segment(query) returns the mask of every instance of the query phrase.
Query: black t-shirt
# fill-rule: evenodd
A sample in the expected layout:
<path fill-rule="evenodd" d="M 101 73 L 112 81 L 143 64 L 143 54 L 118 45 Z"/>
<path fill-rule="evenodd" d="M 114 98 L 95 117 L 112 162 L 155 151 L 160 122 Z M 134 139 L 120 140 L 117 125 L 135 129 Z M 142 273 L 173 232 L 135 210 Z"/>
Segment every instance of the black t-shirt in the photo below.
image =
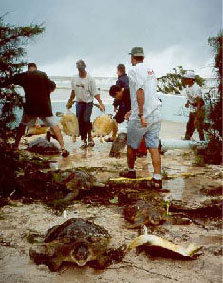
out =
<path fill-rule="evenodd" d="M 23 73 L 17 74 L 13 77 L 12 84 L 19 85 L 23 87 L 25 93 L 25 97 L 24 112 L 29 115 L 40 117 L 47 117 L 52 116 L 52 108 L 50 98 L 50 93 L 57 85 L 47 77 L 46 73 L 37 70 L 37 71 L 30 72 L 28 71 Z"/>

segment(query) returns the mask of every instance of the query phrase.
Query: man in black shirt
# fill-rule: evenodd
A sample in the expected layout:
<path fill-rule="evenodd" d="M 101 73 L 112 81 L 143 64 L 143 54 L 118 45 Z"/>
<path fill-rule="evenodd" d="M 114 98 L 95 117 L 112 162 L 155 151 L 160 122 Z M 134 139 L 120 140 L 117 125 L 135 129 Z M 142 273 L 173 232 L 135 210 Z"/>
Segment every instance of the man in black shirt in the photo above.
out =
<path fill-rule="evenodd" d="M 50 93 L 55 90 L 56 84 L 47 77 L 46 73 L 39 71 L 35 63 L 29 63 L 28 66 L 28 71 L 15 75 L 10 82 L 12 84 L 19 85 L 23 87 L 25 94 L 25 99 L 24 110 L 22 120 L 19 126 L 17 134 L 15 140 L 14 149 L 18 149 L 20 141 L 25 132 L 26 126 L 35 125 L 36 120 L 38 117 L 43 121 L 46 126 L 51 127 L 61 147 L 62 152 L 62 156 L 65 157 L 69 155 L 69 152 L 65 149 L 64 144 L 63 138 L 60 131 L 59 127 L 53 117 L 50 97 Z"/>

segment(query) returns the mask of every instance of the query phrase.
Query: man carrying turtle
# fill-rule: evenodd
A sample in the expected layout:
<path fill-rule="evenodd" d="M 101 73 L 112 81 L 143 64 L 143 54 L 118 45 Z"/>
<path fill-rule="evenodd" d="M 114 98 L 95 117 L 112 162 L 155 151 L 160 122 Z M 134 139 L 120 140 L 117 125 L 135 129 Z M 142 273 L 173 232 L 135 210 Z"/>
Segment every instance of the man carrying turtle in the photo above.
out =
<path fill-rule="evenodd" d="M 100 110 L 104 112 L 105 111 L 105 107 L 100 97 L 100 94 L 97 93 L 95 80 L 86 72 L 86 65 L 83 60 L 79 60 L 75 63 L 78 70 L 78 75 L 76 75 L 72 78 L 71 85 L 72 89 L 70 97 L 67 104 L 67 108 L 70 109 L 74 102 L 75 97 L 76 99 L 76 115 L 78 119 L 79 125 L 79 129 L 82 142 L 81 148 L 85 148 L 89 145 L 90 146 L 94 146 L 94 142 L 91 135 L 91 130 L 92 126 L 90 121 L 91 113 L 92 115 L 93 101 L 95 97 L 99 103 Z M 88 137 L 88 143 L 86 142 Z"/>
<path fill-rule="evenodd" d="M 130 90 L 131 106 L 131 112 L 127 128 L 127 156 L 128 170 L 120 172 L 120 176 L 135 179 L 136 177 L 136 172 L 134 168 L 136 157 L 136 153 L 144 135 L 146 145 L 151 155 L 154 171 L 152 182 L 152 186 L 157 189 L 162 189 L 161 160 L 159 150 L 159 134 L 161 126 L 161 102 L 158 98 L 156 89 L 157 87 L 157 80 L 152 69 L 144 63 L 144 55 L 142 47 L 133 47 L 130 54 L 132 66 L 128 73 Z"/>
<path fill-rule="evenodd" d="M 52 109 L 50 97 L 50 93 L 54 91 L 57 85 L 47 77 L 46 73 L 39 71 L 35 63 L 28 63 L 28 71 L 18 74 L 14 75 L 12 79 L 5 83 L 9 83 L 22 86 L 24 90 L 25 94 L 25 100 L 23 116 L 16 135 L 15 142 L 13 148 L 18 149 L 20 141 L 25 132 L 27 126 L 35 125 L 36 121 L 38 117 L 44 122 L 44 124 L 52 129 L 61 147 L 62 155 L 64 157 L 68 157 L 69 153 L 65 148 L 63 138 L 60 130 L 58 125 L 54 118 L 52 113 Z"/>
<path fill-rule="evenodd" d="M 201 89 L 197 83 L 195 81 L 195 76 L 193 71 L 187 71 L 183 77 L 186 88 L 184 88 L 182 92 L 187 98 L 187 102 L 185 105 L 185 107 L 190 109 L 189 119 L 187 123 L 185 136 L 185 140 L 190 140 L 196 128 L 198 132 L 200 140 L 204 142 L 204 120 L 205 116 L 204 101 L 202 98 L 202 93 Z"/>

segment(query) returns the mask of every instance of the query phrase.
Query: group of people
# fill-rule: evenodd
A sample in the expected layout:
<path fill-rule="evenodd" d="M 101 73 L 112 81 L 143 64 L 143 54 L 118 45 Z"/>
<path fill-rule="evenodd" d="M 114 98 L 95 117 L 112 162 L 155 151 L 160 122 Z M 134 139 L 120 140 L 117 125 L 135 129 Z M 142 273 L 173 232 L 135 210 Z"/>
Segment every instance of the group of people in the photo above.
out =
<path fill-rule="evenodd" d="M 151 157 L 154 170 L 152 181 L 152 186 L 157 189 L 162 189 L 161 160 L 159 149 L 159 136 L 161 125 L 161 109 L 162 103 L 157 94 L 157 80 L 153 70 L 144 61 L 144 52 L 142 47 L 134 47 L 129 54 L 131 57 L 131 66 L 127 75 L 123 64 L 117 65 L 117 71 L 118 79 L 115 85 L 111 86 L 109 93 L 114 99 L 114 109 L 117 114 L 112 118 L 116 120 L 117 125 L 127 119 L 127 159 L 128 169 L 120 172 L 120 176 L 134 179 L 136 178 L 135 163 L 137 154 L 140 149 L 146 152 L 149 150 Z M 50 97 L 50 93 L 54 91 L 56 87 L 55 83 L 49 79 L 45 73 L 38 70 L 36 64 L 30 63 L 28 66 L 28 71 L 15 75 L 10 82 L 23 87 L 25 92 L 25 96 L 24 113 L 15 138 L 14 148 L 17 149 L 22 136 L 24 135 L 26 127 L 35 124 L 37 118 L 40 118 L 44 124 L 52 129 L 61 147 L 63 157 L 69 156 L 69 152 L 65 149 L 63 138 L 57 123 L 53 117 Z M 94 97 L 97 101 L 101 111 L 105 111 L 105 107 L 97 90 L 94 78 L 87 73 L 86 68 L 86 63 L 82 60 L 77 60 L 76 65 L 79 73 L 73 77 L 71 83 L 72 91 L 66 106 L 69 110 L 75 102 L 76 104 L 76 114 L 79 124 L 79 129 L 82 142 L 81 147 L 94 146 L 94 142 L 91 133 L 92 125 L 90 119 L 92 112 Z M 185 106 L 190 108 L 190 114 L 185 136 L 185 139 L 190 139 L 196 127 L 199 133 L 200 139 L 204 140 L 203 126 L 204 114 L 203 106 L 204 104 L 200 88 L 195 82 L 195 78 L 194 73 L 190 71 L 185 74 L 184 78 L 186 87 L 184 90 L 188 100 Z M 115 137 L 114 136 L 107 139 L 108 142 L 113 141 Z"/>

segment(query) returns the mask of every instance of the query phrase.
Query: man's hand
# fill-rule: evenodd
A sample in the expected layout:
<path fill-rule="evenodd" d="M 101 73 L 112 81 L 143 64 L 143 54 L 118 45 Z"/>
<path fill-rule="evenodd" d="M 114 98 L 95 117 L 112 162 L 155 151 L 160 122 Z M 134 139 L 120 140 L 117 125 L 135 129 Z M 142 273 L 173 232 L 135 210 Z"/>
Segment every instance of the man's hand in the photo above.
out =
<path fill-rule="evenodd" d="M 66 108 L 69 109 L 72 107 L 73 103 L 72 101 L 68 101 L 67 105 L 66 103 Z"/>
<path fill-rule="evenodd" d="M 99 106 L 101 111 L 104 112 L 105 112 L 105 105 L 102 103 L 100 103 Z"/>
<path fill-rule="evenodd" d="M 148 124 L 145 118 L 143 116 L 139 119 L 141 119 L 141 124 L 143 127 L 147 127 L 148 125 Z"/>
<path fill-rule="evenodd" d="M 187 108 L 189 107 L 189 103 L 188 101 L 185 105 L 186 109 Z"/>
<path fill-rule="evenodd" d="M 131 111 L 127 112 L 125 115 L 125 117 L 124 115 L 125 120 L 129 120 L 131 113 Z"/>

